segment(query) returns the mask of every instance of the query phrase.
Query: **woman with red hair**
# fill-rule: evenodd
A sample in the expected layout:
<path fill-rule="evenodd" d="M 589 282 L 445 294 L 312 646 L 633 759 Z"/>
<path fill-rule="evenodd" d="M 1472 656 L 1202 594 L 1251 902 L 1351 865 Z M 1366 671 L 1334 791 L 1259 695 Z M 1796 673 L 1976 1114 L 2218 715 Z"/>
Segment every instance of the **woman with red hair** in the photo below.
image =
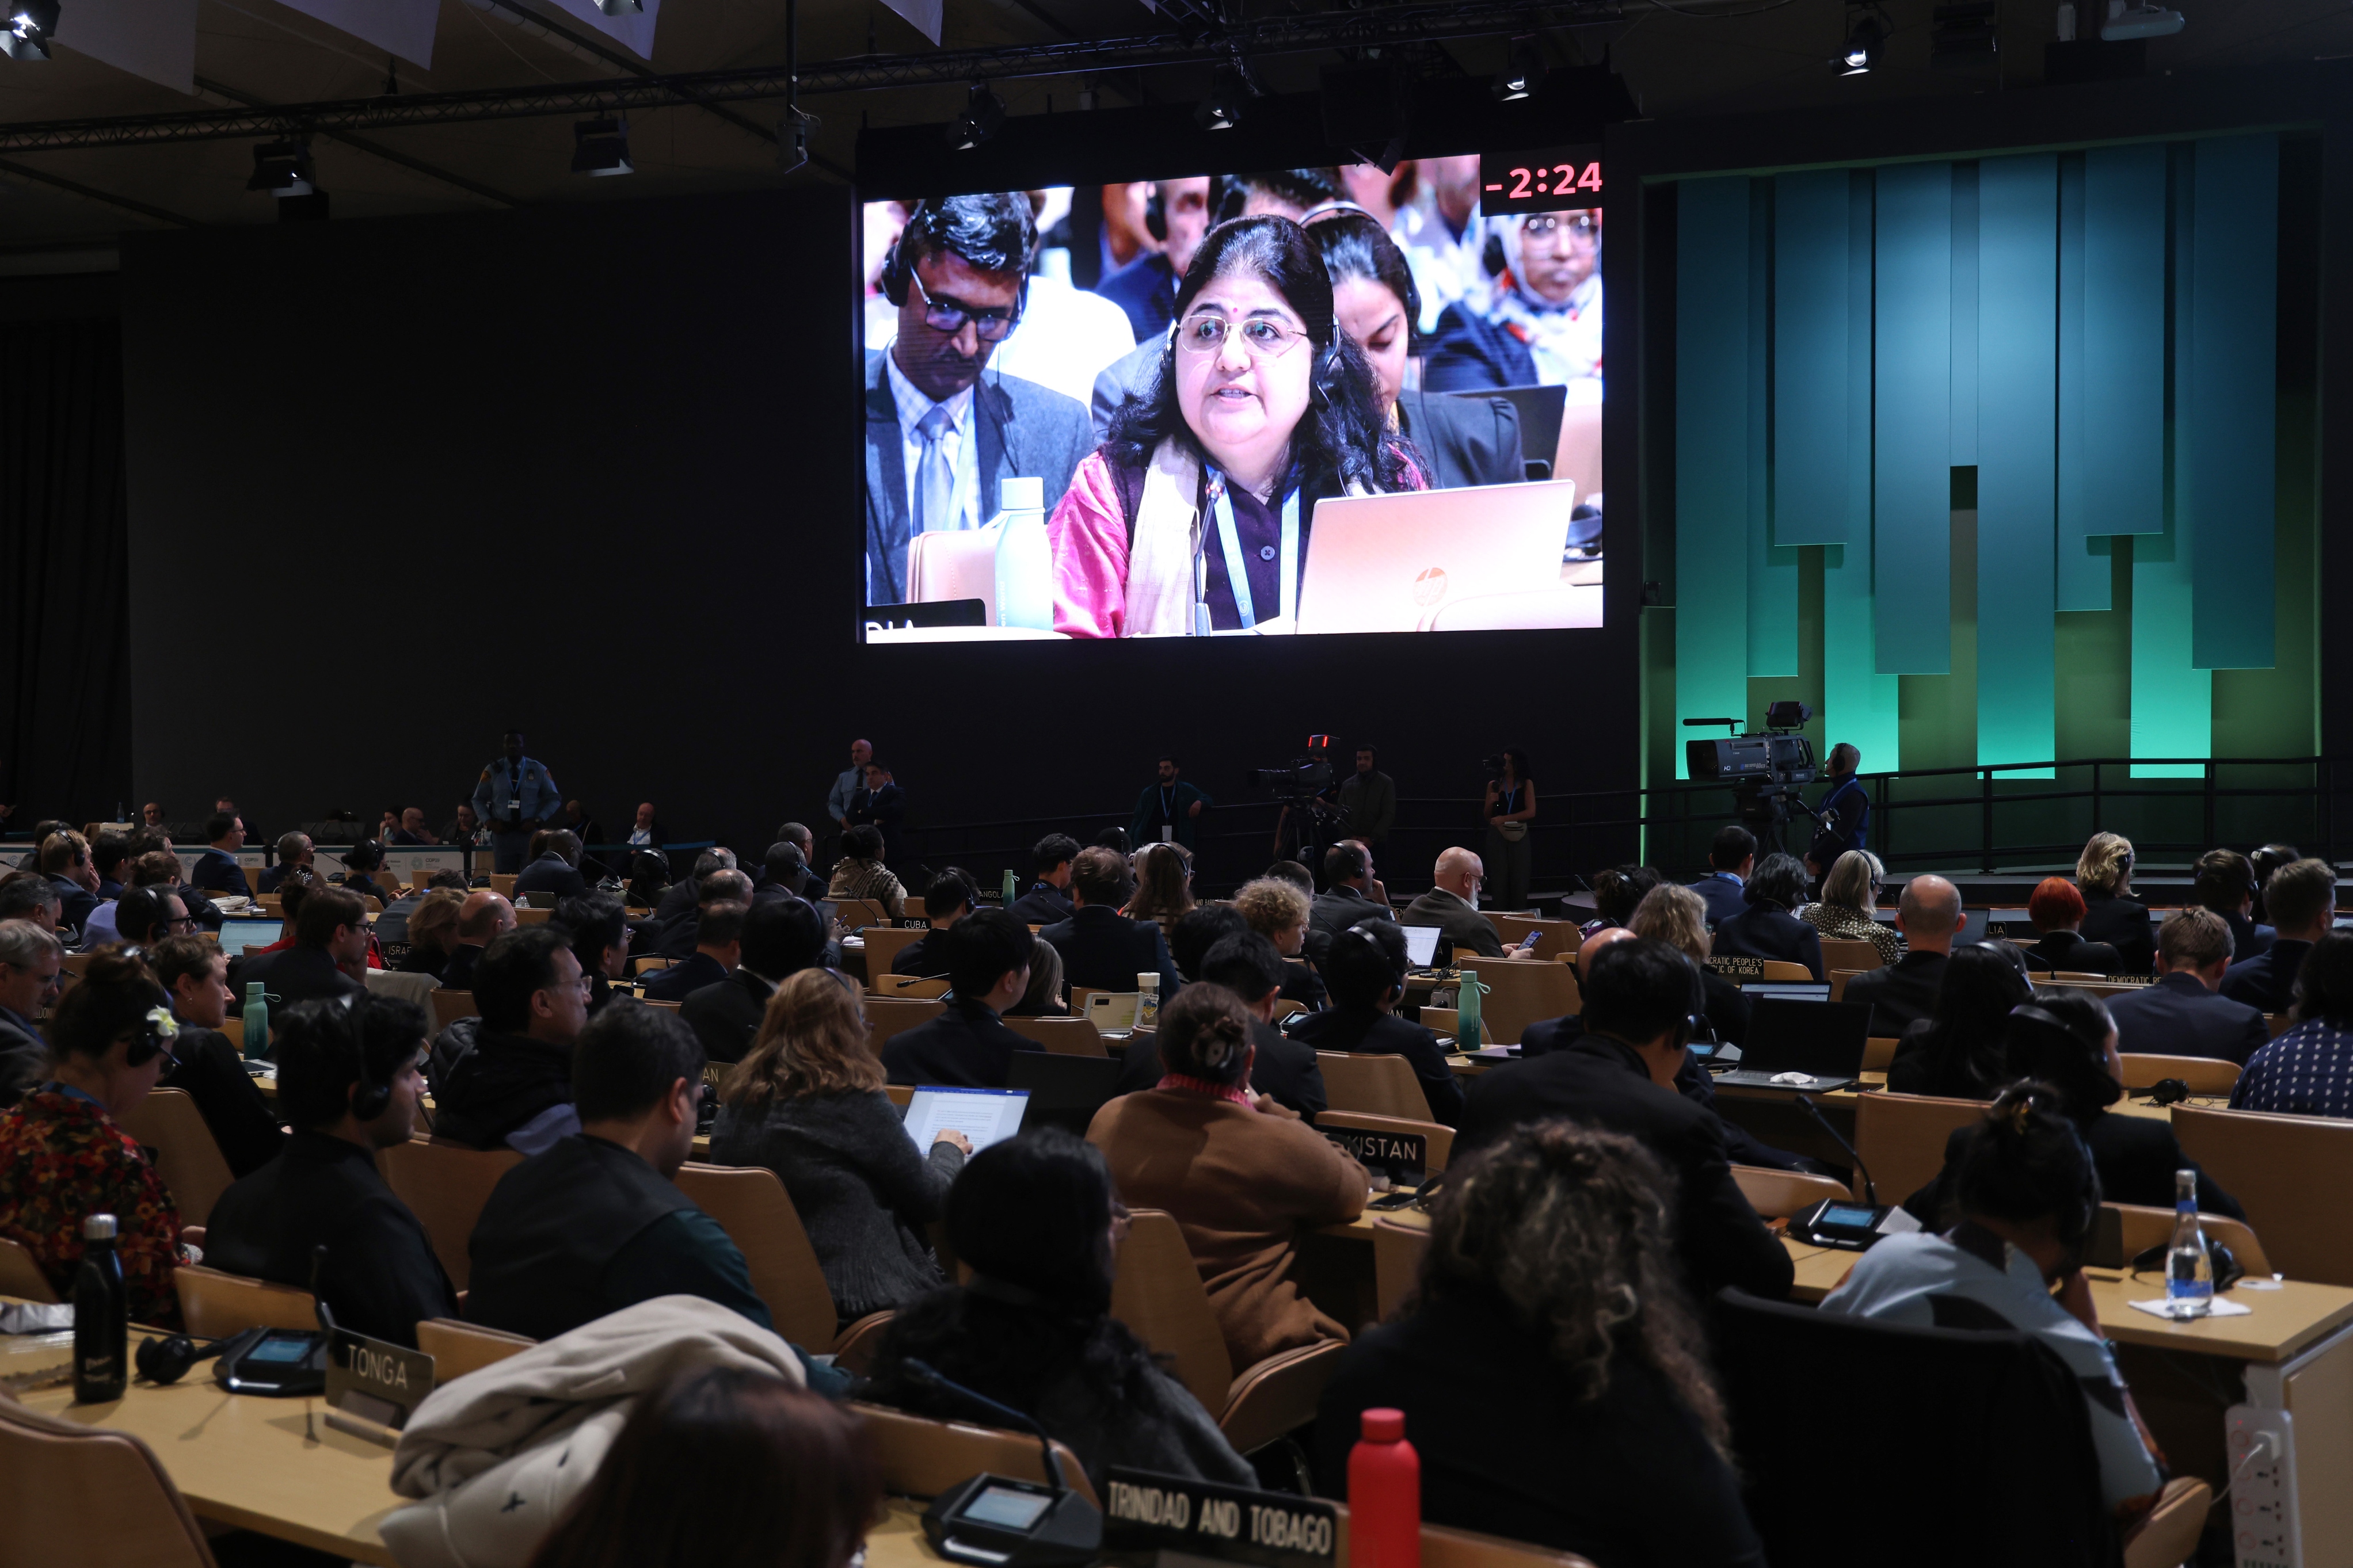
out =
<path fill-rule="evenodd" d="M 2122 968 L 2121 954 L 2114 945 L 2084 940 L 2080 930 L 2086 915 L 2086 903 L 2081 892 L 2067 879 L 2053 876 L 2042 880 L 2029 899 L 2027 915 L 2042 940 L 2022 952 L 2029 969 L 2040 972 L 2067 972 L 2113 975 Z"/>

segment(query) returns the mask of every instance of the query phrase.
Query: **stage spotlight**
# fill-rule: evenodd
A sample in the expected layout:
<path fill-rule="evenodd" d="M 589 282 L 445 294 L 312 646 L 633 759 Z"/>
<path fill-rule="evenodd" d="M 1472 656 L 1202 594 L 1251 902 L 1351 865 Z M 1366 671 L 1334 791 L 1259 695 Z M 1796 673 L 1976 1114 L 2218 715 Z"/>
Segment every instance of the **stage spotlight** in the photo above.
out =
<path fill-rule="evenodd" d="M 1005 104 L 982 82 L 974 82 L 965 109 L 949 125 L 946 139 L 951 149 L 960 151 L 970 150 L 989 140 L 1001 126 L 1006 115 Z"/>
<path fill-rule="evenodd" d="M 246 188 L 249 191 L 264 191 L 282 200 L 308 196 L 316 191 L 314 169 L 306 137 L 259 144 L 253 150 L 253 171 Z"/>
<path fill-rule="evenodd" d="M 1493 90 L 1497 100 L 1508 102 L 1527 100 L 1543 78 L 1546 68 L 1538 41 L 1533 35 L 1513 39 L 1510 43 L 1505 70 L 1496 79 Z"/>
<path fill-rule="evenodd" d="M 575 123 L 575 149 L 571 164 L 572 173 L 596 177 L 631 174 L 635 172 L 630 154 L 626 117 L 616 116 L 578 121 Z"/>
<path fill-rule="evenodd" d="M 1229 67 L 1220 67 L 1216 70 L 1210 93 L 1198 106 L 1194 116 L 1198 126 L 1205 131 L 1222 131 L 1233 129 L 1240 123 L 1249 94 L 1248 87 L 1239 71 Z"/>
<path fill-rule="evenodd" d="M 2127 5 L 2125 0 L 2110 0 L 2100 37 L 2105 41 L 2120 41 L 2166 37 L 2179 33 L 2187 26 L 2183 13 L 2143 0 Z"/>
<path fill-rule="evenodd" d="M 0 54 L 25 62 L 47 61 L 51 58 L 49 41 L 57 29 L 59 12 L 58 0 L 17 0 L 7 8 L 5 30 L 0 30 Z"/>
<path fill-rule="evenodd" d="M 641 0 L 596 0 L 598 10 L 606 16 L 614 16 L 642 14 L 643 8 Z"/>
<path fill-rule="evenodd" d="M 1862 12 L 1852 22 L 1845 46 L 1832 66 L 1841 77 L 1853 77 L 1867 74 L 1879 63 L 1886 32 L 1884 19 L 1874 9 Z"/>

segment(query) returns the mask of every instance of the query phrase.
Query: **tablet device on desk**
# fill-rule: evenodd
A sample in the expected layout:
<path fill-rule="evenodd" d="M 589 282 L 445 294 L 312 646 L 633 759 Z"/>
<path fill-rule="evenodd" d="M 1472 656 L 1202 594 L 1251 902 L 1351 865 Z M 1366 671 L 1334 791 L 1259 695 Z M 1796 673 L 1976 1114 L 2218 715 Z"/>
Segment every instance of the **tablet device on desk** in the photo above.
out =
<path fill-rule="evenodd" d="M 1440 611 L 1467 600 L 1525 593 L 1558 584 L 1576 487 L 1561 480 L 1454 489 L 1334 497 L 1317 504 L 1298 587 L 1297 630 L 1303 634 L 1430 630 Z"/>
<path fill-rule="evenodd" d="M 903 1117 L 904 1129 L 919 1151 L 927 1153 L 942 1130 L 954 1130 L 965 1134 L 975 1153 L 1018 1132 L 1029 1099 L 1029 1090 L 976 1088 L 920 1087 L 915 1089 Z"/>
<path fill-rule="evenodd" d="M 1407 925 L 1400 928 L 1405 936 L 1409 968 L 1430 968 L 1434 963 L 1438 943 L 1442 933 L 1440 927 Z"/>

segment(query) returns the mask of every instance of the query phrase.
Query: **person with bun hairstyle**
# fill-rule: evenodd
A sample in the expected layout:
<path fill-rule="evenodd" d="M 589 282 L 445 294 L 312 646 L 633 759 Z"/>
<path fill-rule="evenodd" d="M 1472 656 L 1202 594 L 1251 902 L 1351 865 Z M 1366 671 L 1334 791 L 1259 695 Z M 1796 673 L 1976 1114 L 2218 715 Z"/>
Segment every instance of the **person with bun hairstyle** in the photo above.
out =
<path fill-rule="evenodd" d="M 173 1046 L 178 1033 L 168 995 L 142 961 L 121 952 L 100 952 L 56 1008 L 48 1033 L 54 1054 L 47 1079 L 0 1118 L 0 1234 L 26 1247 L 60 1300 L 69 1300 L 84 1246 L 83 1223 L 91 1215 L 113 1215 L 132 1321 L 176 1329 L 181 1313 L 171 1273 L 185 1258 L 177 1205 L 146 1155 L 119 1122 L 174 1065 Z"/>
<path fill-rule="evenodd" d="M 1103 1152 L 1121 1197 L 1133 1205 L 1166 1210 L 1181 1226 L 1236 1368 L 1321 1340 L 1346 1340 L 1347 1329 L 1309 1302 L 1289 1276 L 1303 1230 L 1356 1219 L 1370 1194 L 1365 1168 L 1269 1096 L 1251 1092 L 1252 1017 L 1239 995 L 1222 985 L 1205 981 L 1187 985 L 1163 1011 L 1155 1042 L 1165 1074 L 1154 1089 L 1113 1099 L 1095 1113 L 1086 1138 Z"/>
<path fill-rule="evenodd" d="M 2103 1196 L 2100 1174 L 2059 1088 L 2024 1080 L 2006 1089 L 1972 1129 L 1952 1170 L 1955 1213 L 1944 1229 L 1883 1237 L 1859 1258 L 1845 1280 L 1821 1302 L 1820 1310 L 1922 1327 L 1966 1327 L 2030 1333 L 2054 1352 L 2083 1387 L 2105 1503 L 2121 1517 L 2145 1511 L 2164 1484 L 2161 1458 L 2110 1352 L 2082 1268 Z"/>

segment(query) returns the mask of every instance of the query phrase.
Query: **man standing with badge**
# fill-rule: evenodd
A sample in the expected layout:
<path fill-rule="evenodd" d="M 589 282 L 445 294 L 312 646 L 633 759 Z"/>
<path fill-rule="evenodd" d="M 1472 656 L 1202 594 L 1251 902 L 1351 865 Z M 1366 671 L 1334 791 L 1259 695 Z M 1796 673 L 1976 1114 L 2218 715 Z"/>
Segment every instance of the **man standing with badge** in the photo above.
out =
<path fill-rule="evenodd" d="M 563 800 L 543 763 L 523 754 L 523 733 L 511 730 L 503 735 L 504 752 L 482 771 L 472 797 L 477 816 L 491 828 L 495 872 L 518 873 L 522 866 L 533 834 L 562 809 Z"/>
<path fill-rule="evenodd" d="M 1197 821 L 1212 801 L 1195 786 L 1179 779 L 1179 763 L 1173 755 L 1159 758 L 1157 782 L 1144 792 L 1137 802 L 1130 836 L 1136 849 L 1151 842 L 1176 842 L 1188 850 L 1196 850 Z"/>

